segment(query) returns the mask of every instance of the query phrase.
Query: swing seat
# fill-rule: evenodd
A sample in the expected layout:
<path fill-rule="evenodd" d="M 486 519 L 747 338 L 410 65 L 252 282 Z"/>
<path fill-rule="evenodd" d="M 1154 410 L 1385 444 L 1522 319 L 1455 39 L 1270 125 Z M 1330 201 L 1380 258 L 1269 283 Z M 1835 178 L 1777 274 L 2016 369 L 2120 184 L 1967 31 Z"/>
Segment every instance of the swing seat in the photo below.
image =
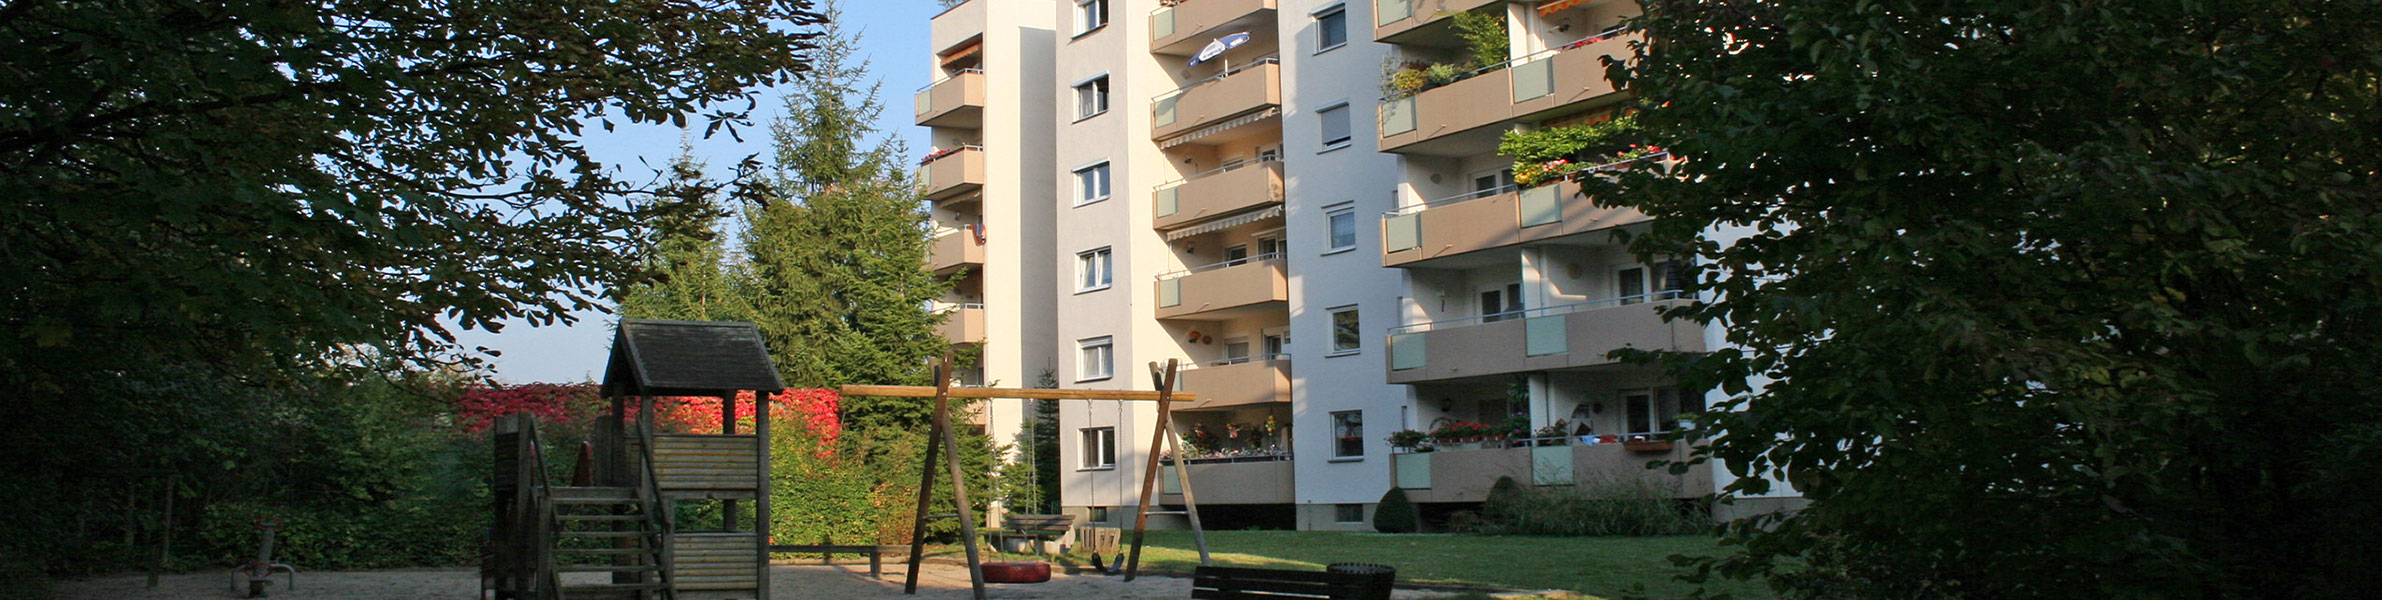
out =
<path fill-rule="evenodd" d="M 981 564 L 986 583 L 1038 583 L 1050 581 L 1052 571 L 1049 563 L 1040 561 L 1014 561 L 1010 562 L 989 562 Z"/>

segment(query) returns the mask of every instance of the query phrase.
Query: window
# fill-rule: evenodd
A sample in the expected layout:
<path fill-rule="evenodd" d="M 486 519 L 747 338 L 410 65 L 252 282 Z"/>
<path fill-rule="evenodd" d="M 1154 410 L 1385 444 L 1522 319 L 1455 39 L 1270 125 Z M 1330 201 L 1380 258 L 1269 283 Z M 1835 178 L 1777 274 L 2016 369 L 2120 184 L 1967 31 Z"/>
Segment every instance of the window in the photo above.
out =
<path fill-rule="evenodd" d="M 1347 145 L 1352 138 L 1348 105 L 1344 103 L 1322 109 L 1317 112 L 1321 126 L 1321 144 L 1326 151 Z"/>
<path fill-rule="evenodd" d="M 1525 310 L 1519 283 L 1506 285 L 1503 289 L 1493 289 L 1480 292 L 1480 310 L 1483 322 L 1495 322 L 1508 318 L 1516 317 Z"/>
<path fill-rule="evenodd" d="M 1089 508 L 1089 521 L 1096 523 L 1105 523 L 1109 521 L 1110 517 L 1110 507 L 1096 506 Z"/>
<path fill-rule="evenodd" d="M 1336 504 L 1335 509 L 1335 522 L 1342 524 L 1364 523 L 1364 515 L 1363 504 Z"/>
<path fill-rule="evenodd" d="M 1360 319 L 1357 306 L 1351 305 L 1329 309 L 1332 329 L 1332 344 L 1331 351 L 1333 355 L 1354 353 L 1361 350 Z"/>
<path fill-rule="evenodd" d="M 1078 381 L 1089 381 L 1109 379 L 1112 375 L 1113 351 L 1112 337 L 1104 336 L 1079 341 Z"/>
<path fill-rule="evenodd" d="M 1083 469 L 1096 469 L 1113 468 L 1116 463 L 1115 429 L 1111 427 L 1081 429 L 1082 443 L 1079 467 Z"/>
<path fill-rule="evenodd" d="M 1647 285 L 1647 269 L 1640 267 L 1629 267 L 1618 270 L 1616 274 L 1616 297 L 1620 298 L 1620 303 L 1625 305 L 1644 302 Z"/>
<path fill-rule="evenodd" d="M 1344 205 L 1339 207 L 1326 209 L 1328 247 L 1327 252 L 1335 252 L 1353 249 L 1356 245 L 1355 214 L 1352 206 Z"/>
<path fill-rule="evenodd" d="M 1621 392 L 1624 411 L 1626 434 L 1656 434 L 1682 428 L 1682 416 L 1703 412 L 1702 398 L 1683 399 L 1681 393 L 1674 389 L 1658 388 L 1654 389 L 1626 390 Z"/>
<path fill-rule="evenodd" d="M 1318 11 L 1314 16 L 1317 22 L 1318 37 L 1317 54 L 1345 45 L 1347 38 L 1347 19 L 1344 5 L 1334 5 Z"/>
<path fill-rule="evenodd" d="M 1107 0 L 1076 0 L 1075 21 L 1075 35 L 1080 36 L 1103 27 L 1108 21 Z"/>
<path fill-rule="evenodd" d="M 1107 161 L 1074 170 L 1079 190 L 1076 205 L 1079 206 L 1105 200 L 1110 196 L 1110 165 Z"/>
<path fill-rule="evenodd" d="M 1098 291 L 1112 286 L 1112 260 L 1110 248 L 1105 247 L 1078 254 L 1078 292 Z"/>
<path fill-rule="evenodd" d="M 1109 105 L 1109 77 L 1105 74 L 1074 85 L 1078 109 L 1075 119 L 1080 121 L 1107 112 Z"/>
<path fill-rule="evenodd" d="M 1362 411 L 1338 411 L 1330 413 L 1333 421 L 1334 449 L 1334 458 L 1362 457 L 1364 453 L 1364 436 L 1362 422 Z"/>

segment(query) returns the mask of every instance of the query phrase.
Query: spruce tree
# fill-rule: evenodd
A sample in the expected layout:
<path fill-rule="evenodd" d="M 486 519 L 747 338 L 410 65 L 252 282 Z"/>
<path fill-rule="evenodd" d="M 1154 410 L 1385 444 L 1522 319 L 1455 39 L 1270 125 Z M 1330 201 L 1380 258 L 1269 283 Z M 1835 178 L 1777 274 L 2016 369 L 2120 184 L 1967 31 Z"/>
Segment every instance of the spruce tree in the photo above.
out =
<path fill-rule="evenodd" d="M 643 271 L 652 276 L 648 281 L 622 286 L 619 296 L 621 315 L 628 318 L 737 321 L 750 319 L 750 309 L 736 289 L 740 287 L 729 271 L 728 254 L 718 230 L 725 212 L 717 195 L 722 186 L 704 176 L 704 164 L 692 155 L 692 147 L 682 142 L 681 155 L 669 163 L 669 180 L 661 189 L 659 196 L 698 207 L 656 223 L 660 238 L 644 252 Z"/>

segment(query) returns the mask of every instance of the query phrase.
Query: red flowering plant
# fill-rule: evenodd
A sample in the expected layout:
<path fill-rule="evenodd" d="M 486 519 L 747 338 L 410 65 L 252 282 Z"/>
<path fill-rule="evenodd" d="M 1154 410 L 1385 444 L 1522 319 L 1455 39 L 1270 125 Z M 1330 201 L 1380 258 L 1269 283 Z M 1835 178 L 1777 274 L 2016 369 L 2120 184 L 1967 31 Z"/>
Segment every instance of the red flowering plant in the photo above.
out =
<path fill-rule="evenodd" d="M 475 433 L 485 431 L 498 417 L 525 412 L 544 422 L 566 425 L 577 425 L 604 411 L 594 384 L 562 384 L 534 383 L 514 386 L 492 385 L 488 386 L 476 385 L 467 387 L 457 399 L 456 423 L 463 431 Z"/>
<path fill-rule="evenodd" d="M 1436 427 L 1430 434 L 1431 440 L 1435 443 L 1443 443 L 1477 441 L 1491 434 L 1496 428 L 1488 424 L 1463 421 L 1450 421 Z"/>

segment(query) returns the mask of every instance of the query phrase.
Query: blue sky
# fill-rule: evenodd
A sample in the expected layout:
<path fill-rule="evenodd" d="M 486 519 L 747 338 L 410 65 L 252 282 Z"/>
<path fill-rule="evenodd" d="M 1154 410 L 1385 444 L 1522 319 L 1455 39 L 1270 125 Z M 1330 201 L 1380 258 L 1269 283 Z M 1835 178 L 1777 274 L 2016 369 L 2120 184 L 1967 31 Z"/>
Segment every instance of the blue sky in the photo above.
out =
<path fill-rule="evenodd" d="M 883 82 L 880 99 L 886 107 L 876 125 L 881 134 L 902 136 L 916 155 L 925 145 L 925 129 L 913 126 L 910 94 L 929 82 L 927 44 L 929 20 L 943 8 L 931 0 L 846 0 L 843 29 L 861 34 L 861 56 L 869 61 L 872 74 Z M 459 343 L 465 348 L 484 346 L 503 353 L 492 360 L 497 379 L 511 383 L 580 381 L 599 378 L 610 343 L 609 328 L 616 316 L 586 311 L 575 324 L 535 327 L 523 322 L 510 322 L 499 334 L 480 330 L 456 330 Z M 677 153 L 684 131 L 668 126 L 622 126 L 610 133 L 591 126 L 586 144 L 595 157 L 616 169 L 624 181 L 647 181 Z M 694 139 L 695 155 L 707 161 L 716 178 L 725 178 L 729 169 L 748 155 L 767 154 L 767 123 L 779 106 L 776 90 L 766 90 L 752 127 L 742 130 L 743 143 L 733 140 L 723 131 L 712 139 Z"/>

